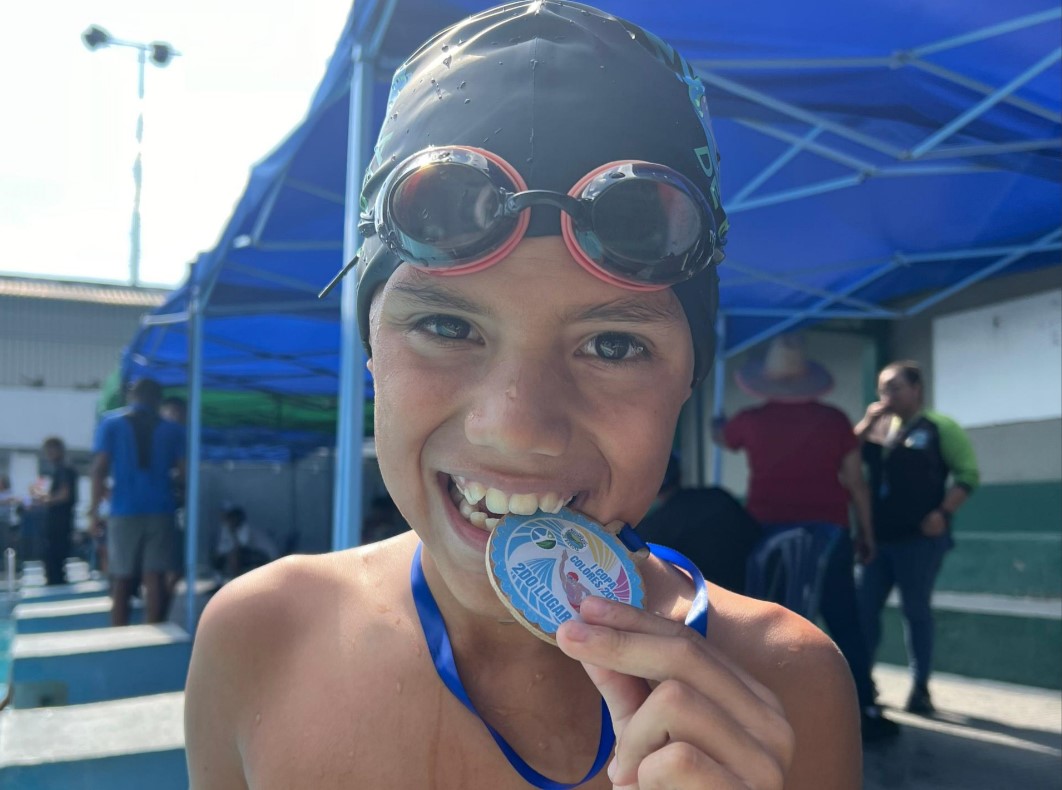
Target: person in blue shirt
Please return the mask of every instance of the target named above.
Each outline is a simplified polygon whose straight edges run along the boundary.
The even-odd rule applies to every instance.
[[[145,378],[132,383],[128,392],[128,407],[104,415],[97,429],[92,470],[92,489],[89,517],[99,523],[99,507],[107,492],[107,479],[111,478],[107,541],[109,568],[112,584],[112,625],[126,625],[129,621],[129,600],[136,577],[142,578],[145,589],[146,622],[160,622],[166,617],[168,597],[164,582],[166,572],[176,570],[173,548],[176,504],[174,480],[183,477],[186,439],[184,427],[159,416],[162,389],[157,381]]]

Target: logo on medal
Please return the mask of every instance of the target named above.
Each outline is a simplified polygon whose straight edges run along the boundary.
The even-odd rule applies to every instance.
[[[534,543],[541,548],[547,550],[554,548],[557,542],[556,537],[550,529],[542,527],[537,527],[531,531],[531,538]]]
[[[521,623],[551,643],[559,625],[577,616],[587,597],[596,596],[639,607],[644,606],[644,588],[640,575],[629,554],[617,538],[592,521],[572,511],[563,510],[557,514],[538,513],[530,516],[507,516],[492,533],[488,546],[487,559],[493,587]]]

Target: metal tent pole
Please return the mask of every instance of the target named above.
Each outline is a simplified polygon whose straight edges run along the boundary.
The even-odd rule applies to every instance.
[[[352,274],[342,281],[340,329],[340,371],[333,513],[332,549],[339,550],[359,545],[361,541],[363,464],[362,454],[364,411],[364,354],[360,346],[356,310],[356,279]],[[350,94],[350,113],[347,156],[346,203],[344,221],[344,262],[352,259],[359,245],[357,226],[361,175],[364,171],[373,83],[373,64],[367,60],[365,49],[359,43],[352,51],[353,67]]]

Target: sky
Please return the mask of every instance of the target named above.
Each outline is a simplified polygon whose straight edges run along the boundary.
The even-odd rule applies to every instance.
[[[166,41],[182,54],[163,69],[147,63],[144,111],[141,277],[143,284],[178,285],[198,252],[213,247],[243,190],[252,165],[269,153],[304,116],[346,19],[352,0],[185,0],[44,0],[34,3],[0,3],[0,24],[5,32],[0,58],[3,121],[0,125],[0,274],[21,274],[93,281],[128,282],[137,112],[137,53],[133,48],[113,47],[90,52],[80,39],[89,24],[101,26],[116,38],[143,42]]]

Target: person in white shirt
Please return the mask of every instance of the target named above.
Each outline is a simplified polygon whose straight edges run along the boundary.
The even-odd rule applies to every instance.
[[[234,578],[248,571],[271,562],[281,555],[275,540],[268,532],[251,526],[247,521],[247,517],[243,507],[231,506],[224,509],[221,527],[214,551],[214,567],[228,578]]]

